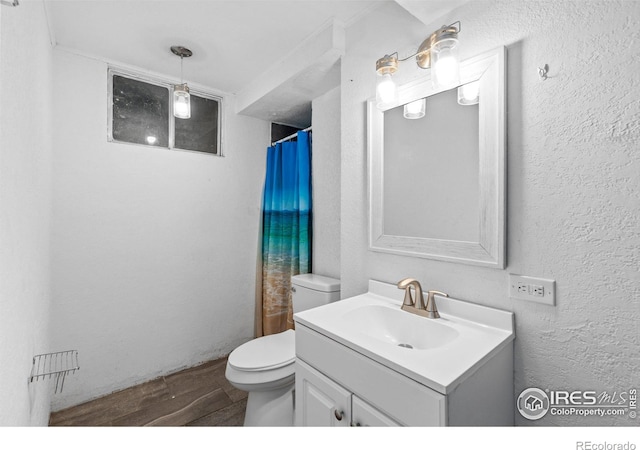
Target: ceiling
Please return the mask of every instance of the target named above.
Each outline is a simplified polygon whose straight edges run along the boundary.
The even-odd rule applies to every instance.
[[[180,60],[169,51],[172,45],[184,45],[193,51],[193,56],[184,60],[184,80],[226,93],[239,94],[245,105],[236,112],[299,127],[311,123],[311,98],[339,83],[339,58],[336,54],[336,45],[323,51],[318,59],[325,60],[318,68],[311,62],[278,79],[277,73],[287,60],[298,60],[303,45],[336,23],[347,27],[375,8],[393,0],[45,0],[52,38],[60,48],[108,61],[136,67],[176,79],[180,78]],[[394,0],[399,4],[424,22],[430,6],[439,12],[450,3],[457,5],[461,0]],[[256,87],[265,73],[270,73],[272,86]],[[325,74],[321,80],[315,73]],[[256,98],[247,97],[247,91]]]

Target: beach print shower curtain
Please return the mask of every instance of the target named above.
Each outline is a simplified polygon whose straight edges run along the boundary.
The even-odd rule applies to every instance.
[[[277,333],[293,328],[291,297],[291,276],[311,272],[311,244],[312,240],[311,203],[311,162],[310,133],[299,131],[297,135],[297,140],[280,143],[268,148],[266,174],[263,201],[262,280],[262,330],[264,335]]]

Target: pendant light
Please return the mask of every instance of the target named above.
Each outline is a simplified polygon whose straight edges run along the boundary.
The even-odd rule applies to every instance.
[[[192,56],[192,51],[182,46],[172,46],[170,51],[181,58],[181,67],[180,84],[173,86],[173,113],[176,118],[185,119],[189,119],[191,115],[190,104],[190,98],[189,89],[186,83],[183,82],[183,58]]]

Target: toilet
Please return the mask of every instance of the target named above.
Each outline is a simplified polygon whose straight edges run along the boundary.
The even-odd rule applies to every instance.
[[[248,392],[244,426],[293,426],[294,410],[294,400],[293,393],[295,382],[295,330],[288,330],[281,333],[260,337],[241,345],[230,353],[227,362],[225,376],[234,387]],[[340,281],[336,279],[314,274],[303,274],[292,277],[292,300],[294,313],[299,312],[339,300],[340,296]]]

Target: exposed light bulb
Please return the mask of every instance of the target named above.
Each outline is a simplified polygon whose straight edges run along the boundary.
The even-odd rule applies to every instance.
[[[393,103],[397,101],[397,90],[396,85],[392,78],[391,74],[387,73],[379,77],[377,82],[376,95],[376,102],[378,107],[381,108]]]
[[[156,136],[150,135],[149,134],[146,138],[146,142],[150,145],[154,145],[157,141],[157,140]]]
[[[404,109],[403,114],[404,118],[409,119],[417,119],[421,118],[425,116],[426,103],[426,99],[423,98],[409,103],[404,105]]]

